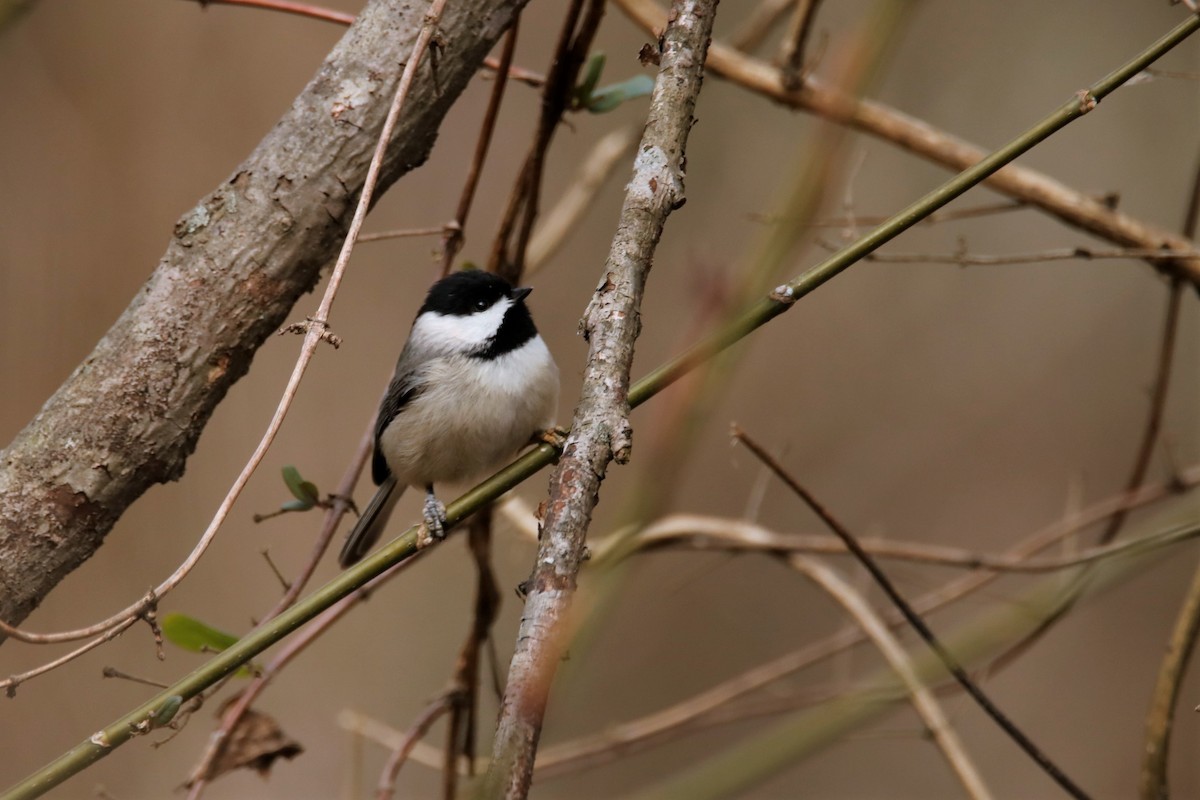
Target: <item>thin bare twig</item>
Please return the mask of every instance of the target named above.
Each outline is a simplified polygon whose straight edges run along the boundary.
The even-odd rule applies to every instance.
[[[361,234],[358,238],[359,243],[392,239],[438,235],[445,235],[447,225],[441,225],[422,228],[400,229]]]
[[[1182,527],[1127,541],[1089,548],[1076,553],[1035,559],[1022,556],[982,553],[959,548],[887,539],[864,539],[859,542],[863,550],[877,558],[899,560],[975,570],[1014,573],[1041,573],[1058,571],[1093,563],[1134,551],[1141,551],[1183,543],[1200,535],[1200,529]],[[644,551],[684,544],[697,551],[715,550],[842,555],[850,553],[844,542],[835,537],[812,534],[785,534],[744,520],[691,514],[675,514],[661,519],[638,532],[636,543],[638,549]],[[624,549],[622,531],[604,538],[590,546],[592,567],[604,566]]]
[[[276,578],[285,593],[290,590],[292,585],[282,573],[270,555],[269,549],[264,547],[259,552],[266,562],[269,568]]]
[[[453,223],[445,228],[443,240],[442,276],[449,274],[453,262],[464,242],[465,226],[492,139],[499,110],[504,94],[518,36],[519,16],[506,34],[495,81],[482,122],[476,146]]]
[[[507,74],[510,79],[534,88],[542,88],[546,82],[546,77],[539,73],[514,65],[509,67]],[[484,68],[497,73],[500,69],[500,60],[492,57],[486,57],[483,62]]]
[[[449,711],[453,703],[448,693],[430,703],[412,724],[402,740],[397,744],[382,771],[376,794],[376,800],[388,800],[394,795],[396,782],[399,772],[417,742],[423,737],[438,718]]]
[[[963,251],[948,254],[918,253],[896,253],[882,252],[869,254],[864,260],[882,263],[926,263],[953,264],[961,266],[981,266],[1022,264],[1068,260],[1129,259],[1151,261],[1172,261],[1183,259],[1200,258],[1200,251],[1190,249],[1185,251],[1149,250],[1138,248],[1123,248],[1099,249],[1083,246],[1056,248],[1035,252],[1004,254],[974,254]],[[837,250],[834,246],[826,244],[826,249]]]
[[[713,42],[708,62],[712,72],[780,103],[844,123],[949,168],[961,171],[981,161],[988,153],[974,145],[876,101],[855,99],[810,77],[798,91],[789,93],[783,85],[778,68],[721,43]],[[1120,212],[1045,175],[1020,164],[1011,164],[987,177],[986,186],[1046,212],[1063,222],[1124,247],[1187,252],[1194,250],[1194,243],[1178,234]],[[622,11],[646,31],[661,30],[667,14],[655,0],[615,0]],[[1153,267],[1177,273],[1193,284],[1200,284],[1200,259],[1183,259],[1166,263],[1154,262]]]
[[[210,738],[207,748],[192,773],[188,783],[188,800],[195,800],[200,797],[212,777],[211,771],[237,721],[241,719],[254,702],[281,671],[310,645],[321,637],[333,625],[383,584],[417,562],[426,551],[421,551],[381,574],[342,599],[315,618],[290,640],[263,668],[260,674],[254,678],[229,706],[222,717],[222,723]]]
[[[288,13],[323,21],[346,25],[350,25],[354,20],[354,15],[306,3],[289,0],[193,0],[203,7],[211,5],[232,5],[259,8],[266,10]]]
[[[930,734],[969,796],[973,798],[988,798],[992,796],[930,689],[924,685],[906,651],[862,595],[834,570],[817,560],[803,555],[792,555],[786,559],[790,565],[810,579],[837,601],[863,630],[899,677],[910,695],[913,706],[924,722]]]
[[[1179,692],[1200,631],[1200,568],[1194,575],[1178,613],[1157,678],[1147,719],[1139,788],[1143,800],[1161,800],[1168,796],[1168,763],[1170,740]],[[1130,480],[1140,485],[1145,473],[1144,461],[1148,464],[1151,438],[1157,443],[1167,391],[1175,340],[1178,329],[1182,287],[1179,280],[1172,282],[1168,308],[1168,319],[1164,329],[1152,407],[1142,448]],[[1200,157],[1198,157],[1182,226],[1185,237],[1194,238],[1200,221]],[[1116,532],[1116,528],[1110,527],[1105,533]]]
[[[491,636],[491,631],[500,610],[500,595],[491,564],[491,545],[493,518],[492,507],[488,506],[472,517],[468,530],[468,545],[474,559],[477,575],[475,602],[472,624],[457,660],[450,696],[450,722],[447,733],[447,744],[443,766],[443,795],[448,800],[454,800],[457,793],[458,762],[465,763],[468,776],[474,773],[478,704],[482,653]]]
[[[570,105],[570,99],[580,71],[599,26],[605,7],[603,0],[573,0],[568,8],[542,94],[541,112],[533,141],[516,180],[493,244],[488,270],[510,279],[523,273],[527,247],[538,214],[543,170],[546,154],[563,115]]]
[[[190,0],[204,7],[211,5],[237,5],[291,13],[322,21],[348,26],[354,22],[355,15],[305,3],[293,2],[289,0]],[[509,78],[539,89],[545,82],[544,76],[517,66],[510,66],[506,73]],[[500,60],[487,56],[483,62],[483,67],[493,72],[501,71]],[[359,241],[366,240],[361,236]]]
[[[557,253],[586,211],[590,208],[597,193],[630,151],[637,140],[636,131],[628,126],[610,132],[600,139],[582,161],[571,184],[543,217],[530,239],[526,253],[524,275],[532,275]]]
[[[12,675],[0,681],[0,689],[4,689],[8,697],[13,697],[19,685],[24,682],[53,670],[72,661],[102,644],[116,638],[139,621],[139,616],[134,616],[124,620],[109,630],[62,656],[21,673]]]
[[[778,22],[796,0],[763,0],[747,15],[740,28],[731,35],[730,42],[733,47],[748,52],[756,49],[767,37]]]
[[[1200,81],[1200,72],[1182,71],[1171,70],[1149,67],[1143,71],[1150,76],[1196,81]]]
[[[609,727],[601,733],[540,750],[536,774],[548,777],[610,761],[617,755],[639,751],[663,741],[692,732],[738,700],[743,705],[749,695],[798,672],[822,662],[866,640],[861,628],[852,626],[718,683],[698,694],[644,716]],[[1180,488],[1200,486],[1200,465],[1180,471],[1181,484],[1170,483],[1143,487],[1133,493],[1123,493],[1098,502],[1026,537],[999,558],[1020,562],[1079,531],[1103,521],[1122,510],[1140,508],[1176,496]],[[934,589],[911,603],[922,614],[933,612],[995,581],[997,573],[973,573]],[[533,514],[520,498],[509,498],[499,509],[518,531],[537,533],[528,523]],[[905,621],[894,609],[885,615],[888,625],[894,627]],[[421,756],[429,763],[436,763],[437,755]],[[695,548],[696,539],[679,542]],[[636,551],[622,547],[625,557]],[[747,538],[752,541],[757,537],[748,531]],[[594,549],[603,549],[603,539]],[[674,516],[663,519],[667,524]],[[633,542],[642,544],[639,536]]]
[[[217,729],[211,734],[208,746],[198,765],[193,771],[192,789],[195,797],[199,797],[214,763],[220,757],[226,741],[248,711],[252,702],[260,694],[276,671],[286,664],[290,658],[278,664],[274,662],[251,686],[239,701],[232,703],[221,717]],[[257,624],[257,628],[272,619],[295,602],[315,571],[329,545],[346,508],[345,501],[339,499],[326,514],[320,531],[315,541],[309,558],[299,574],[273,608]],[[337,491],[337,498],[349,497],[370,454],[374,439],[374,420],[372,417],[356,450],[343,475]],[[315,636],[326,629],[317,624],[310,632]],[[330,618],[329,623],[338,618],[340,614]],[[343,609],[349,610],[353,603]]]
[[[963,209],[945,209],[932,213],[917,224],[923,225],[932,225],[977,217],[984,217],[1024,209],[1026,203],[1016,203],[1012,200],[1004,200],[1003,203],[985,203]],[[856,228],[860,225],[876,225],[887,221],[888,217],[855,215],[854,216],[822,217],[808,223],[810,228]],[[757,222],[776,224],[783,222],[792,223],[791,219],[784,219],[765,213],[751,213],[750,218]]]
[[[796,0],[793,15],[788,33],[785,38],[782,52],[781,83],[789,91],[795,91],[801,86],[810,69],[806,63],[806,47],[822,0]]]
[[[1002,712],[970,677],[954,655],[950,653],[868,553],[863,550],[853,535],[834,517],[763,448],[735,425],[732,435],[773,471],[845,544],[962,687],[1020,748],[1066,792],[1073,797],[1081,800],[1090,797],[1034,744],[1031,739]]]

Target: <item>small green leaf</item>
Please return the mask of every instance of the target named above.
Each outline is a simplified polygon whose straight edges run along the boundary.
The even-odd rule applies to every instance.
[[[221,652],[239,641],[237,637],[209,626],[185,614],[172,612],[162,616],[161,627],[165,638],[177,646],[193,652]]]
[[[632,99],[647,96],[652,92],[654,85],[654,80],[647,75],[639,75],[625,81],[600,88],[591,94],[584,106],[591,113],[603,113],[613,110],[622,103]]]
[[[169,612],[162,617],[160,624],[164,637],[173,644],[185,650],[202,653],[223,651],[238,641],[238,637],[211,627],[188,615],[176,612]],[[249,677],[255,674],[256,666],[251,662],[239,668],[235,674],[239,677]]]
[[[309,503],[305,508],[310,508],[318,502],[320,498],[319,491],[314,484],[303,479],[298,471],[294,466],[289,465],[282,468],[283,479],[289,490],[298,501]]]
[[[301,500],[297,499],[284,502],[281,506],[281,510],[289,512],[298,511],[305,511],[311,509],[314,505],[313,503],[306,500]]]
[[[607,58],[603,52],[597,52],[590,56],[584,68],[584,75],[583,79],[574,90],[573,95],[577,107],[589,107],[591,102],[592,94],[599,80]]]

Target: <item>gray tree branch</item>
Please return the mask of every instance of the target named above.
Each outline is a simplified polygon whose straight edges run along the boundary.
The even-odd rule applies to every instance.
[[[661,65],[651,100],[648,117],[603,275],[579,327],[590,346],[571,432],[550,484],[548,504],[535,568],[526,586],[527,599],[500,713],[492,762],[480,788],[482,797],[524,798],[528,791],[549,690],[569,634],[568,618],[591,516],[608,463],[628,460],[631,443],[628,396],[634,344],[640,330],[639,311],[652,259],[668,215],[684,201],[684,152],[701,83],[716,5],[715,0],[674,0],[667,30],[660,41]]]
[[[235,172],[180,220],[155,272],[103,339],[0,456],[0,619],[18,624],[60,580],[92,555],[124,510],[152,485],[179,478],[209,416],[233,383],[247,372],[257,347],[279,327],[300,295],[312,289],[344,238],[400,70],[422,25],[426,7],[401,0],[372,0],[286,114]],[[443,116],[527,0],[458,0],[445,11],[440,26],[442,47],[436,71],[421,67],[382,168],[381,190],[427,159]]]

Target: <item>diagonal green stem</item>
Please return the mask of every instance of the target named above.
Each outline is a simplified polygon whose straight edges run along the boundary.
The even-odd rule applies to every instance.
[[[1089,110],[1099,101],[1200,28],[1200,14],[1191,16],[1132,60],[1068,102],[1019,137],[906,208],[858,240],[781,287],[710,338],[642,378],[629,391],[630,406],[638,406],[702,362],[729,347],[791,307],[797,301],[869,253],[956,198]],[[158,713],[195,696],[350,593],[418,550],[417,528],[412,528],[354,567],[348,569],[261,628],[251,632],[210,661],[9,789],[0,800],[21,800],[38,797],[105,756],[130,739],[149,731]],[[550,445],[540,445],[447,507],[448,523],[458,522],[549,464],[558,454]]]
[[[1200,14],[1191,16],[1132,60],[1077,95],[1029,130],[899,212],[865,235],[821,262],[755,305],[729,326],[675,359],[652,372],[632,387],[629,398],[632,406],[636,406],[714,354],[728,347],[790,308],[792,304],[870,253],[964,193],[1091,109],[1105,97],[1200,28]]]

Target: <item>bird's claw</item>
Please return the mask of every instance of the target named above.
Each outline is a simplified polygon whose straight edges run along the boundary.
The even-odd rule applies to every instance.
[[[440,541],[446,537],[446,508],[431,492],[426,496],[423,508],[423,520],[431,538]]]
[[[547,444],[559,451],[563,449],[570,431],[566,428],[556,426],[552,428],[538,431],[533,436],[531,441],[535,444]]]

